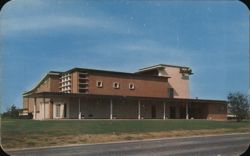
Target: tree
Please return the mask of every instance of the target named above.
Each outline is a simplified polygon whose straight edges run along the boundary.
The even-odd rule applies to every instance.
[[[249,109],[249,106],[247,96],[239,92],[234,92],[236,93],[229,93],[228,98],[227,96],[228,100],[228,108],[231,113],[235,115],[236,115],[237,122],[238,122],[247,117]]]
[[[17,119],[19,116],[19,112],[15,105],[13,105],[6,111],[8,112],[4,112],[2,115],[3,118],[10,118]]]

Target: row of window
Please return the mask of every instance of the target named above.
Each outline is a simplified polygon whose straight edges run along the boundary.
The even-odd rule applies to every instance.
[[[98,88],[102,88],[104,84],[103,85],[103,81],[96,81],[96,85]],[[112,84],[113,88],[118,89],[120,88],[120,83],[118,82],[113,82],[113,86]],[[129,83],[128,87],[130,90],[134,90],[135,88],[135,87],[134,83]]]
[[[63,86],[71,85],[71,82],[63,82],[62,85]]]

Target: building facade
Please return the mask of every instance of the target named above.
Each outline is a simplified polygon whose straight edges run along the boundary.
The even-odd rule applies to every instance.
[[[23,94],[23,106],[26,111],[32,113],[34,119],[218,119],[222,120],[226,119],[227,111],[226,101],[218,100],[189,99],[189,78],[193,71],[188,67],[161,64],[140,69],[138,72],[130,73],[80,68],[74,68],[65,72],[51,71],[43,77],[41,81],[32,89]]]

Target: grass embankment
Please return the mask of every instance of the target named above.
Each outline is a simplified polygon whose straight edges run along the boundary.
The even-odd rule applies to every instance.
[[[180,136],[202,135],[243,132],[250,132],[250,121],[237,122],[233,121],[219,121],[197,120],[121,120],[80,120],[49,120],[45,121],[27,120],[1,120],[1,132],[2,144],[5,149],[12,148],[34,147],[43,146],[50,146],[68,144],[91,143],[112,141],[127,140],[156,138]]]

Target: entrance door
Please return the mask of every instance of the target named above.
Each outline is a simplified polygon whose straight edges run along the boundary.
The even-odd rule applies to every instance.
[[[174,106],[170,106],[170,119],[175,119],[176,117],[176,108]]]
[[[155,119],[156,117],[156,106],[154,105],[152,105],[151,109],[151,113],[152,119]]]

